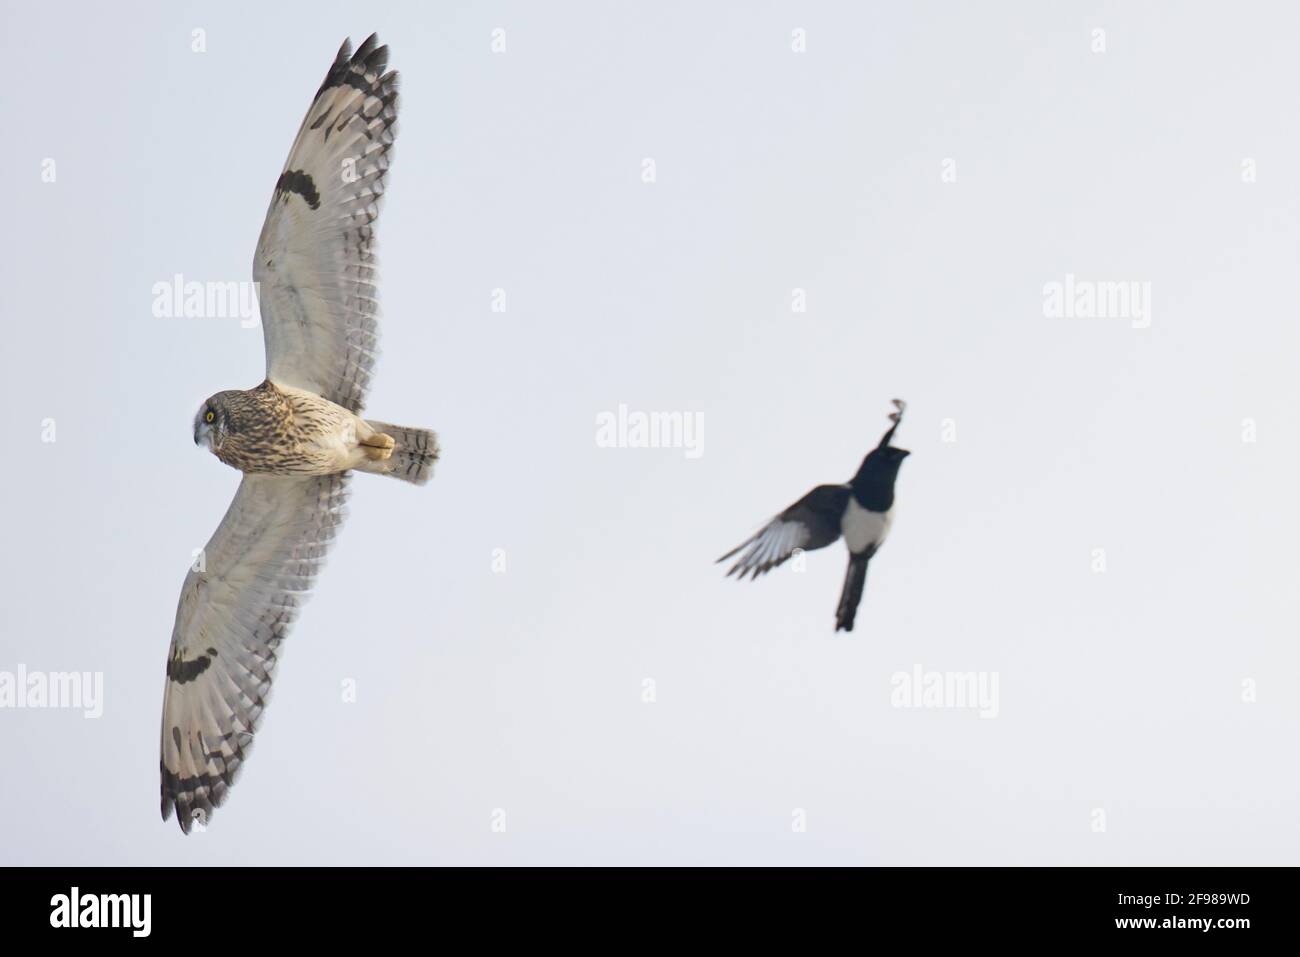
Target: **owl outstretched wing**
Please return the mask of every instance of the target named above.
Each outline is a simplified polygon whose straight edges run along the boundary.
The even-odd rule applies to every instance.
[[[729,576],[739,571],[738,580],[750,574],[752,580],[789,560],[795,549],[812,550],[834,543],[841,535],[840,521],[851,492],[848,485],[825,485],[817,487],[771,520],[746,541],[717,560],[722,562],[743,551],[742,555],[728,571]]]
[[[308,390],[357,413],[361,411],[377,351],[377,300],[374,234],[397,127],[398,73],[386,71],[388,51],[372,34],[354,53],[348,40],[343,43],[301,126],[274,191],[254,258],[254,279],[259,283],[268,380]]]
[[[269,694],[278,650],[312,584],[344,513],[349,473],[322,476],[246,475],[221,523],[184,581],[167,662],[161,733],[161,813],[165,821],[175,809],[182,832],[189,833],[194,822],[206,823],[224,799],[247,755]]]

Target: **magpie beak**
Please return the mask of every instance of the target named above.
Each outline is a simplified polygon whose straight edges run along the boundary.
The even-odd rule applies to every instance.
[[[865,584],[867,564],[883,544],[891,526],[895,483],[900,465],[911,451],[890,445],[906,406],[902,400],[892,400],[896,410],[888,416],[893,425],[866,456],[852,480],[844,484],[820,485],[772,519],[754,535],[717,561],[721,562],[741,554],[726,574],[750,575],[752,580],[787,561],[794,553],[823,548],[843,536],[849,552],[849,563],[836,615],[836,630],[852,631]]]

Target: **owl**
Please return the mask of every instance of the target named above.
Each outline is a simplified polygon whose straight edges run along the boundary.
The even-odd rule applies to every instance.
[[[374,235],[396,130],[398,74],[386,71],[388,51],[373,34],[353,53],[344,41],[300,128],[275,187],[254,258],[266,352],[266,380],[252,389],[220,391],[201,404],[194,421],[193,440],[244,476],[220,525],[183,581],[167,662],[161,733],[161,810],[164,821],[175,811],[182,831],[207,822],[224,799],[248,756],[271,686],[278,654],[340,525],[352,471],[391,477],[420,486],[429,480],[439,451],[435,432],[365,418],[361,415],[378,345]]]

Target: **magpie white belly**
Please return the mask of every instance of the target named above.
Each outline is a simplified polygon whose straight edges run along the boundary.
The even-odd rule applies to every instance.
[[[856,555],[866,551],[872,546],[879,547],[887,536],[892,519],[892,509],[882,513],[868,510],[859,505],[856,500],[850,497],[848,507],[841,520],[841,530],[849,550]]]

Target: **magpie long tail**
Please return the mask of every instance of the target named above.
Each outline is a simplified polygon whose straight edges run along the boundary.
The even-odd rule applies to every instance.
[[[843,630],[850,632],[853,630],[856,612],[861,600],[865,584],[869,556],[850,556],[842,592],[837,610],[836,631]]]

